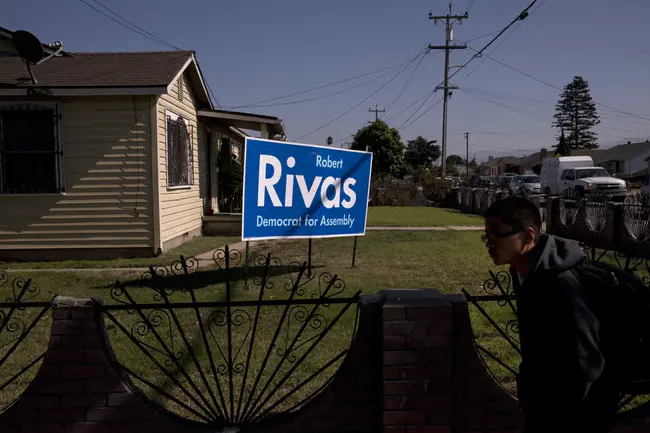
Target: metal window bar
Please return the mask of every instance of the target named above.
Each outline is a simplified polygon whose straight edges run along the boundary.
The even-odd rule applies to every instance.
[[[166,124],[167,126],[167,166],[168,186],[172,187],[177,186],[190,186],[194,184],[193,173],[193,128],[181,117],[174,119],[168,116]]]
[[[63,191],[63,176],[61,162],[63,155],[60,144],[59,133],[59,123],[61,119],[58,104],[53,107],[34,104],[16,104],[0,108],[0,194],[23,194],[56,193]],[[31,143],[28,136],[8,137],[10,118],[23,113],[22,119],[13,119],[14,122],[25,122],[22,129],[26,132],[38,130],[44,126],[42,119],[30,118],[28,113],[38,112],[43,113],[51,111],[51,123],[47,124],[47,130],[51,130],[52,148],[47,148],[37,143],[35,148],[25,148]],[[33,186],[34,176],[42,175],[42,170],[32,167],[22,167],[19,173],[24,179],[14,179],[9,169],[12,157],[21,156],[51,155],[52,175],[49,185]],[[17,189],[15,184],[21,182],[20,186]],[[27,174],[32,172],[32,178]],[[18,142],[10,141],[12,138]],[[13,172],[14,177],[18,174]],[[32,158],[32,163],[36,160]]]

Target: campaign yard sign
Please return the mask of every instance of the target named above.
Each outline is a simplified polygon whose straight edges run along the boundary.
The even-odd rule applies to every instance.
[[[372,161],[372,153],[319,146],[253,138],[246,138],[244,158],[244,181],[242,214],[242,240],[252,240],[286,238],[311,238],[357,236],[365,234]]]

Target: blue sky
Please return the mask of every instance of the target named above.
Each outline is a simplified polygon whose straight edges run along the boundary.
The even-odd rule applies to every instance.
[[[383,116],[392,126],[401,127],[409,117],[415,119],[441,97],[440,91],[432,96],[417,114],[412,115],[420,102],[405,110],[443,80],[443,54],[435,51],[414,62],[396,76],[397,68],[267,104],[312,98],[359,85],[354,89],[310,102],[273,106],[241,106],[345,79],[410,60],[429,44],[444,44],[444,27],[428,20],[428,11],[444,15],[448,0],[327,0],[241,0],[237,1],[101,0],[104,5],[168,42],[182,48],[195,50],[203,72],[223,107],[278,116],[284,119],[292,141],[338,117],[395,77],[388,85],[332,124],[299,141],[323,144],[328,136],[343,140],[375,116],[367,110],[379,103],[380,108],[393,107]],[[644,21],[650,14],[650,2],[635,0],[539,0],[527,19],[511,29],[486,52],[497,60],[560,88],[580,74],[588,81],[596,102],[650,119],[650,57],[646,56],[650,30]],[[551,128],[552,112],[560,92],[486,58],[474,60],[451,81],[461,89],[453,91],[449,114],[449,154],[465,152],[463,132],[470,131],[470,152],[483,159],[490,154],[527,154],[554,143],[555,131]],[[123,28],[78,0],[4,0],[0,27],[29,30],[46,42],[61,40],[68,51],[112,51],[163,50],[168,48]],[[462,15],[469,6],[469,19],[455,29],[455,40],[465,41],[491,34],[468,44],[478,50],[529,4],[530,0],[455,0],[454,12]],[[650,137],[650,122],[599,106],[602,123],[598,128],[600,145],[606,147],[625,140]],[[399,132],[406,141],[419,135],[440,140],[442,103]],[[474,53],[470,49],[452,53],[452,65],[462,64]]]

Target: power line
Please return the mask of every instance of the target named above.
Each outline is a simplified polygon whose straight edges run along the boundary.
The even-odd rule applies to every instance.
[[[467,14],[472,7],[473,7],[477,0],[472,0],[468,7],[467,7],[466,12]]]
[[[485,57],[496,63],[531,79],[554,89],[561,92],[564,90],[560,87],[538,78],[516,68],[486,54]],[[639,115],[619,109],[610,106],[605,104],[594,101],[596,105],[598,105],[602,107],[622,114],[640,119],[646,121],[650,121],[650,118]],[[478,53],[478,51],[471,47],[468,47],[469,49]]]
[[[393,119],[399,115],[406,111],[415,105],[419,102],[426,98],[428,99],[434,92],[430,92],[432,93],[426,94],[416,100],[390,117],[384,120],[387,122]]]
[[[407,123],[411,120],[433,95],[436,91],[435,87],[433,90],[426,95],[426,97],[414,112],[403,123],[398,127],[398,131],[404,128]]]
[[[474,97],[481,100],[500,106],[514,112],[521,114],[526,115],[532,118],[534,118],[548,124],[550,120],[548,119],[544,119],[540,116],[509,107],[506,105],[482,96],[474,94],[474,93],[465,89],[459,89],[462,91],[469,94]]]
[[[183,51],[181,48],[170,43],[150,32],[121,15],[105,5],[98,0],[91,0],[95,3],[118,18],[119,20],[108,14],[85,0],[79,0],[84,4],[114,22],[128,30],[129,30],[155,42],[177,51]],[[206,79],[205,81],[206,86],[211,97],[215,100],[216,105],[220,107],[220,105],[216,96],[210,87]],[[128,25],[124,23],[125,21]]]
[[[422,53],[422,54],[419,61],[416,65],[407,81],[395,98],[388,106],[385,111],[385,112],[389,112],[390,110],[400,97],[404,94],[411,82],[415,74],[421,65],[425,57],[426,53]]]
[[[410,60],[406,66],[400,69],[388,80],[381,86],[369,95],[354,105],[349,109],[345,111],[328,122],[313,130],[295,139],[296,142],[326,127],[335,122],[347,114],[352,111],[365,102],[380,91],[389,84],[409,66],[412,63],[420,56],[419,55]]]
[[[253,105],[249,107],[253,108],[274,107],[279,106],[292,105],[300,103],[309,102],[330,97],[344,93],[357,88],[362,87],[368,84],[378,80],[390,74],[392,72],[388,70],[388,72],[355,85],[338,91],[310,98],[293,101],[284,102],[280,102],[272,104],[263,104]],[[241,108],[240,106],[235,108]]]
[[[496,51],[515,33],[523,26],[523,22],[519,22],[517,27],[505,36],[499,43],[490,53],[491,56],[495,51]],[[464,78],[466,79],[474,73],[485,61],[487,56],[483,56],[483,57],[475,67],[475,68],[466,74]]]
[[[84,0],[79,0],[84,4],[123,27],[155,42],[176,50],[180,50],[182,49],[174,45],[151,33],[127,19],[101,3],[97,0],[93,0],[96,4],[130,25],[131,27],[116,19]]]
[[[397,64],[355,76],[339,80],[334,82],[295,92],[285,95],[263,100],[248,104],[235,106],[226,107],[230,109],[235,109],[258,106],[265,103],[272,102],[277,100],[284,99],[302,94],[311,92],[351,81],[371,75],[390,70],[394,70],[396,68],[413,62],[413,59],[411,59]]]
[[[417,117],[407,124],[404,124],[398,128],[398,132],[408,127],[414,123],[430,111],[441,102],[443,101],[444,97],[442,97],[423,112]]]

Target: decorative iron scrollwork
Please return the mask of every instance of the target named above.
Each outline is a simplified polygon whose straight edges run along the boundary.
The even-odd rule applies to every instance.
[[[644,193],[640,193],[635,195],[629,196],[625,199],[623,207],[623,215],[624,223],[627,233],[635,242],[642,243],[646,241],[650,236],[650,195]]]
[[[150,275],[152,284],[136,294],[130,286],[118,283],[112,292],[115,304],[101,307],[106,320],[115,325],[110,334],[117,356],[116,367],[133,380],[148,397],[161,403],[176,414],[202,422],[213,428],[255,424],[279,412],[290,412],[305,404],[327,384],[347,353],[356,329],[358,293],[346,297],[346,286],[335,274],[308,272],[306,263],[285,265],[270,255],[243,259],[241,252],[226,247],[213,253],[218,270],[192,271],[191,261],[183,258],[164,275],[154,270]],[[272,280],[284,277],[283,290],[274,292]],[[255,290],[242,290],[242,280],[251,282]],[[206,281],[211,271],[216,281]],[[141,302],[143,298],[154,299],[154,303]],[[172,295],[185,301],[170,301]],[[130,348],[121,352],[117,348]]]
[[[581,194],[576,190],[572,188],[568,188],[562,192],[559,201],[559,216],[561,224],[565,226],[572,226],[575,222],[577,218],[581,202]]]

